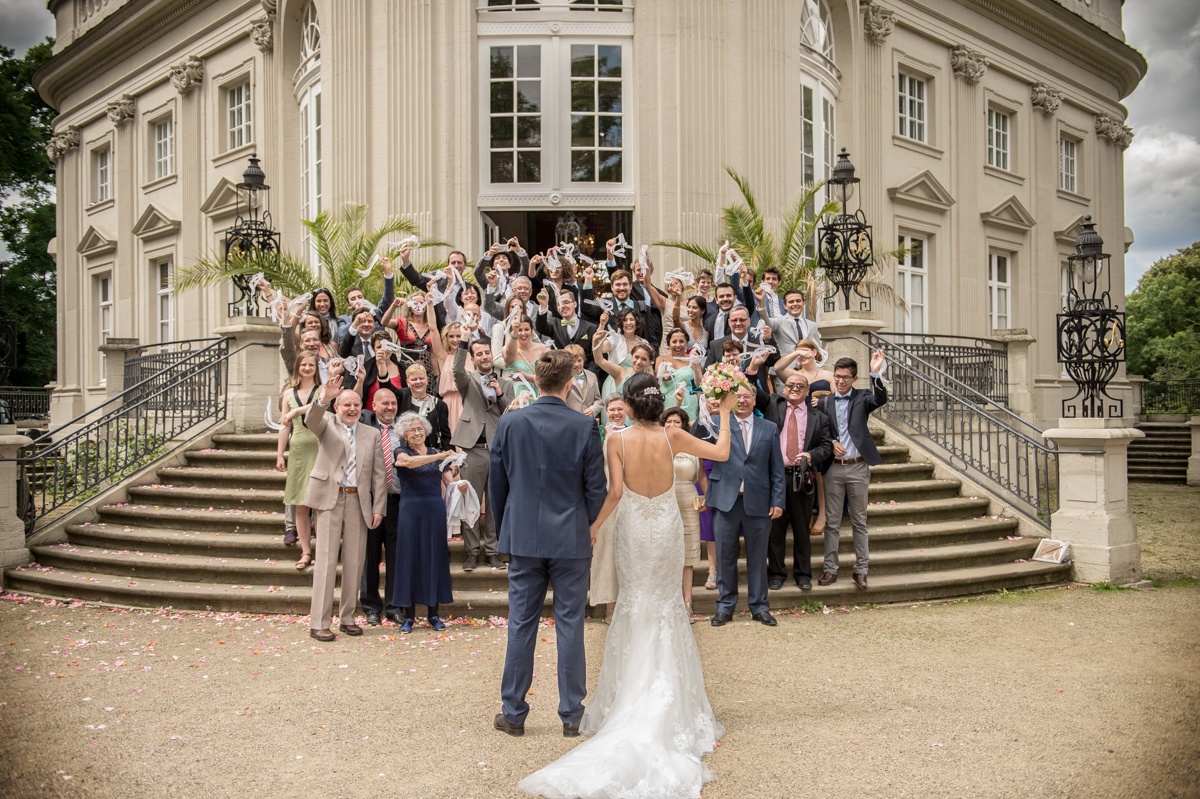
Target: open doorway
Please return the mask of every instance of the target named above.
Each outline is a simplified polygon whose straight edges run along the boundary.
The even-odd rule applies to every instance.
[[[576,211],[565,210],[561,211],[488,211],[481,214],[484,251],[494,242],[515,236],[529,255],[544,252],[551,247],[566,241],[574,243],[580,252],[596,260],[603,260],[606,256],[605,245],[607,240],[623,232],[628,243],[636,241],[632,221],[633,211],[599,210]]]

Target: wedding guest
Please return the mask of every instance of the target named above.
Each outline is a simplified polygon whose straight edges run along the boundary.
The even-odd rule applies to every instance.
[[[473,274],[478,285],[487,287],[485,294],[494,294],[492,301],[497,302],[511,291],[511,279],[519,275],[529,275],[529,258],[516,237],[511,237],[507,241],[494,243],[475,266]],[[484,303],[488,302],[488,297],[484,296]]]
[[[551,299],[548,307],[552,316],[560,316],[559,305],[563,289],[567,289],[577,296],[581,288],[576,281],[576,266],[573,260],[558,251],[556,247],[549,250],[547,256],[537,255],[530,259],[530,276],[534,296],[536,297],[544,290]],[[548,256],[552,253],[557,257],[557,267],[553,259]]]
[[[390,332],[380,329],[371,335],[371,347],[374,353],[374,358],[364,364],[367,368],[365,409],[374,412],[374,396],[380,388],[389,388],[396,396],[406,386],[405,377],[398,361],[393,353],[380,346],[381,342],[391,342]]]
[[[319,330],[305,330],[301,332],[298,339],[294,333],[298,319],[297,314],[290,314],[281,325],[281,335],[280,354],[288,374],[291,374],[294,369],[298,352],[308,351],[318,356],[318,379],[322,384],[327,377],[328,365],[331,359],[323,356],[322,352],[336,352],[335,350],[323,349]]]
[[[301,423],[293,425],[293,419],[307,412],[318,389],[317,374],[318,359],[315,353],[304,352],[296,360],[288,386],[280,396],[281,426],[278,436],[276,469],[287,473],[283,500],[285,505],[293,508],[295,530],[289,535],[285,529],[284,544],[291,546],[299,539],[302,553],[295,567],[302,570],[312,563],[310,511],[305,502],[309,476],[317,457],[318,443],[316,436]],[[289,451],[286,462],[284,456],[285,448]]]
[[[340,340],[338,346],[338,357],[343,359],[354,356],[361,356],[364,362],[374,359],[374,350],[371,344],[372,336],[376,330],[376,319],[373,313],[366,309],[357,309],[352,314],[352,323],[347,332]]]
[[[593,340],[598,326],[579,317],[576,291],[569,286],[559,289],[557,296],[558,315],[550,313],[551,299],[544,289],[537,294],[539,308],[536,324],[538,334],[550,341],[552,346],[559,349],[565,349],[570,345],[580,346],[584,354],[586,368],[599,378],[603,374],[596,364],[592,352]]]
[[[633,275],[622,268],[610,272],[610,287],[612,291],[613,312],[609,314],[596,302],[592,285],[593,270],[589,267],[584,270],[584,283],[582,291],[583,305],[580,312],[587,320],[597,323],[601,331],[607,327],[623,333],[621,311],[632,310],[640,321],[638,327],[640,332],[642,327],[648,324],[645,334],[646,340],[656,342],[661,334],[661,316],[651,315],[651,307],[644,299],[633,296]]]
[[[688,338],[688,347],[698,346],[706,352],[709,344],[708,330],[705,325],[709,304],[702,296],[691,296],[686,302],[686,322],[681,321],[678,305],[674,308],[673,319],[675,328],[684,330]]]
[[[710,506],[706,505],[699,513],[700,533],[700,540],[705,543],[708,565],[708,575],[704,586],[706,590],[715,590],[717,586],[718,567],[717,552],[712,520],[713,512]],[[710,432],[698,421],[691,426],[691,434],[702,438],[708,436]],[[719,410],[720,403],[718,399],[706,398],[705,402],[709,413],[715,418]],[[706,459],[701,459],[706,480],[711,474],[713,467],[713,461]],[[701,494],[706,495],[708,490],[704,489]],[[700,491],[701,487],[697,482],[697,490]]]
[[[763,346],[763,339],[750,331],[751,320],[748,309],[744,306],[739,304],[730,309],[728,316],[728,323],[730,330],[729,336],[712,339],[712,346],[706,357],[705,368],[716,362],[722,347],[727,340],[739,343],[748,351],[754,347]]]
[[[573,356],[574,362],[572,380],[566,399],[568,407],[599,420],[603,409],[598,382],[595,375],[585,368],[585,357],[584,350],[579,344],[570,344],[562,349]]]
[[[831,394],[834,377],[831,371],[818,367],[816,361],[819,350],[817,343],[810,339],[803,339],[796,343],[794,353],[798,366],[798,372],[786,363],[787,355],[781,358],[774,364],[779,381],[786,382],[792,374],[803,374],[808,384],[808,401],[811,407],[815,408],[820,398]],[[824,476],[833,461],[827,458],[823,461],[815,461],[816,492],[813,505],[818,509],[816,518],[812,524],[812,535],[822,535],[826,526],[826,504],[824,498]]]
[[[705,268],[697,272],[695,291],[695,295],[700,297],[711,303],[714,299],[714,276],[712,270]]]
[[[451,604],[453,600],[446,532],[446,510],[443,487],[457,477],[457,468],[440,471],[439,462],[457,455],[453,450],[443,452],[425,443],[432,430],[427,420],[411,411],[398,417],[396,427],[404,435],[395,452],[395,461],[400,482],[400,496],[397,518],[403,521],[397,528],[397,561],[393,590],[393,602],[404,610],[400,633],[411,632],[415,619],[415,604],[427,606],[429,625],[439,632],[447,627],[438,615],[438,604]],[[459,488],[465,492],[465,484]]]
[[[855,551],[854,580],[859,589],[866,590],[869,555],[867,513],[870,466],[883,463],[868,427],[869,414],[887,402],[887,391],[879,374],[887,361],[881,348],[872,355],[870,363],[870,390],[852,388],[857,376],[857,362],[850,358],[841,358],[834,364],[834,392],[822,398],[817,407],[829,420],[833,442],[833,463],[824,478],[826,506],[829,510],[824,533],[824,571],[819,581],[819,585],[829,585],[837,581],[841,518],[837,509],[842,508],[844,499],[848,502]]]
[[[309,310],[317,313],[326,323],[331,332],[336,328],[337,310],[331,290],[322,286],[313,292],[309,305]]]
[[[525,305],[519,296],[510,296],[504,302],[500,310],[502,314],[492,327],[490,333],[490,340],[493,353],[493,365],[499,370],[504,369],[506,365],[503,353],[509,337],[509,328],[507,327]]]
[[[327,321],[317,313],[310,310],[304,313],[299,325],[295,325],[295,318],[293,314],[293,323],[289,326],[298,340],[302,338],[304,333],[311,330],[317,332],[319,337],[319,346],[318,351],[323,361],[330,362],[338,357],[338,344],[333,341],[331,329]]]
[[[644,265],[642,257],[632,264],[633,286],[630,294],[636,298],[640,298],[647,309],[645,315],[646,338],[657,351],[664,328],[663,321],[664,315],[669,319],[670,315],[667,305],[667,296],[654,285],[651,280],[654,267],[650,253],[647,251],[644,256]]]
[[[765,304],[768,296],[764,290],[760,288],[754,292],[761,316],[765,317],[771,329],[775,345],[781,353],[794,350],[799,341],[808,340],[818,345],[821,340],[818,324],[804,316],[805,304],[804,292],[794,289],[786,291],[781,301],[785,312],[780,313],[767,309]]]
[[[317,510],[317,549],[310,614],[310,636],[322,642],[330,642],[336,639],[329,626],[340,550],[346,579],[342,581],[339,604],[340,630],[349,635],[361,635],[363,630],[353,622],[358,600],[359,581],[365,556],[366,530],[380,525],[386,506],[386,481],[380,432],[360,423],[361,399],[354,391],[341,389],[340,363],[331,368],[331,377],[323,386],[304,418],[304,425],[315,434],[319,442],[317,459],[310,475],[304,505]],[[332,404],[336,413],[331,417],[326,412]]]
[[[415,362],[419,362],[426,367],[427,371],[433,372],[433,362],[432,351],[433,341],[437,336],[437,327],[435,307],[423,292],[416,292],[407,298],[398,298],[387,310],[383,317],[382,326],[395,330],[398,344],[408,350],[409,357]]]
[[[346,298],[349,313],[337,317],[334,333],[335,338],[340,341],[346,334],[352,323],[356,303],[366,300],[364,293],[358,286],[347,289]],[[391,263],[385,257],[381,262],[384,279],[384,288],[380,299],[376,304],[377,308],[374,319],[379,323],[383,313],[392,303],[395,295],[394,288],[394,278]]]
[[[690,418],[698,415],[698,393],[692,391],[693,384],[698,386],[702,374],[698,376],[695,372],[697,368],[688,354],[688,336],[684,330],[676,328],[667,333],[665,345],[656,365],[656,372],[660,379],[660,388],[666,398],[685,411]]]
[[[532,298],[532,283],[526,275],[520,275],[512,279],[511,283],[512,297],[520,300],[523,312],[531,318],[537,314],[537,305]],[[485,292],[484,309],[498,319],[506,319],[508,314],[501,311],[501,305],[494,292]],[[503,305],[509,305],[506,300]]]
[[[509,325],[507,338],[504,350],[504,358],[506,365],[506,375],[513,381],[515,394],[529,393],[536,399],[538,395],[533,365],[542,354],[549,349],[539,341],[533,338],[533,324],[531,318],[522,313],[517,315]],[[516,379],[518,375],[524,377],[523,381]]]
[[[360,589],[360,603],[366,615],[367,625],[376,626],[382,623],[381,614],[398,625],[404,621],[401,609],[393,600],[394,579],[397,569],[397,532],[400,482],[394,467],[394,452],[402,437],[395,425],[398,407],[397,397],[391,388],[385,386],[376,393],[375,411],[371,414],[363,413],[363,422],[380,431],[387,497],[386,509],[381,523],[367,531],[364,566]],[[381,562],[385,564],[384,594],[381,601],[379,591]]]
[[[615,514],[611,514],[598,529],[590,569],[589,604],[596,608],[604,607],[604,623],[611,623],[619,588],[613,546],[613,534],[615,526]],[[606,397],[605,408],[609,422],[603,430],[603,442],[604,468],[606,484],[609,478],[608,457],[608,447],[626,427],[627,417],[623,394],[613,393]]]
[[[603,384],[602,392],[606,395],[620,391],[625,379],[634,372],[652,370],[657,352],[641,337],[643,321],[636,311],[627,308],[614,312],[615,320],[610,326],[605,326],[608,316],[607,312],[601,316],[597,336],[601,335],[600,331],[612,331],[593,346],[593,352],[597,359],[596,364],[609,375]],[[640,346],[646,354],[644,363],[634,355]]]
[[[697,456],[681,452],[674,455],[675,494],[683,522],[684,536],[684,562],[682,582],[684,600],[690,616],[694,619],[692,608],[692,593],[695,568],[699,566],[701,550],[699,512],[704,506],[702,496],[707,493],[707,477]],[[663,427],[690,430],[690,417],[679,406],[665,409],[662,416]],[[698,494],[697,486],[701,487]]]
[[[401,273],[414,288],[423,292],[428,290],[430,282],[440,291],[444,294],[451,282],[448,273],[436,272],[421,273],[411,264],[411,251],[409,245],[405,244],[395,253],[401,258]],[[451,250],[447,257],[448,268],[457,272],[460,278],[465,278],[467,269],[465,254],[457,250]],[[381,259],[381,263],[389,259]],[[476,280],[481,284],[482,280]]]
[[[725,282],[717,285],[715,289],[715,301],[716,311],[710,317],[706,317],[705,324],[709,341],[715,345],[716,341],[727,336],[730,332],[728,321],[728,315],[736,303],[736,293],[731,283]]]
[[[462,411],[462,397],[454,383],[453,372],[453,353],[457,350],[462,338],[462,326],[460,322],[447,323],[440,336],[443,346],[443,350],[446,354],[442,363],[437,385],[438,393],[447,406],[449,428],[452,433],[456,426]],[[468,371],[473,370],[473,364],[468,360],[467,367]]]
[[[441,451],[451,450],[450,440],[451,436],[448,407],[444,401],[429,391],[429,376],[421,364],[412,364],[406,370],[406,374],[408,387],[399,392],[398,403],[398,413],[404,415],[415,413],[430,425],[431,430],[428,434],[430,445]]]

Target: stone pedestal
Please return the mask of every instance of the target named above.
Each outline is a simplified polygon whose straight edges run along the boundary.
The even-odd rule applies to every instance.
[[[98,350],[105,355],[104,366],[105,375],[106,401],[121,394],[126,387],[124,383],[124,364],[127,356],[126,349],[139,346],[139,340],[135,338],[109,338],[106,343],[100,345]],[[137,349],[127,354],[133,357],[143,354],[144,350]]]
[[[1140,420],[1144,413],[1143,400],[1143,393],[1144,385],[1149,381],[1144,377],[1137,375],[1127,375],[1127,380],[1130,385],[1132,395],[1130,407],[1126,410],[1126,414]]]
[[[1191,454],[1188,461],[1187,484],[1194,486],[1200,485],[1200,416],[1191,416],[1187,423],[1191,430]]]
[[[1015,329],[998,330],[993,333],[993,338],[1007,343],[1008,364],[1007,385],[1009,410],[1032,423],[1036,421],[1032,391],[1033,373],[1030,367],[1029,348],[1037,340],[1027,332],[1027,329]]]
[[[1128,505],[1127,449],[1131,440],[1145,436],[1141,431],[1127,425],[1127,420],[1109,419],[1060,419],[1058,427],[1042,434],[1059,447],[1059,509],[1051,517],[1051,537],[1070,542],[1078,580],[1091,583],[1108,582],[1115,584],[1127,584],[1140,578],[1140,546],[1137,540],[1136,526]],[[1097,451],[1097,454],[1073,454],[1078,451]]]
[[[30,553],[25,544],[25,527],[17,512],[17,488],[18,464],[11,459],[16,458],[21,447],[32,443],[29,437],[16,434],[16,425],[0,425],[0,568],[30,563]]]
[[[824,367],[832,371],[838,358],[847,357],[853,358],[857,362],[859,381],[855,384],[861,387],[867,385],[869,380],[870,351],[865,344],[868,340],[868,334],[876,332],[884,328],[886,323],[876,319],[867,312],[853,311],[839,311],[823,314],[819,323],[823,346],[830,354]],[[855,337],[865,343],[861,344],[849,337]]]
[[[212,334],[231,338],[228,349],[231,353],[247,345],[251,345],[229,359],[228,371],[227,418],[233,421],[236,433],[265,431],[264,412],[269,399],[277,398],[282,388],[282,362],[279,354],[280,326],[267,318],[242,316],[231,318],[227,326],[215,328]]]

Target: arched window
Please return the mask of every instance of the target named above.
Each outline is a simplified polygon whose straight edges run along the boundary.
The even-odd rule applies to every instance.
[[[801,119],[801,178],[806,185],[829,180],[836,158],[836,105],[840,84],[840,73],[835,63],[834,38],[829,8],[825,0],[803,0],[801,8],[801,24],[799,45],[801,70],[799,106]],[[805,253],[806,258],[815,258],[815,241],[810,241]]]
[[[302,17],[300,49],[301,62],[295,76],[295,95],[300,107],[300,154],[302,219],[313,220],[322,211],[322,140],[320,61],[320,29],[315,5],[309,2]],[[302,251],[310,268],[318,265],[310,234],[306,227],[302,234]]]
[[[834,62],[834,47],[829,8],[825,2],[816,0],[805,0],[801,10],[802,44],[827,60],[831,66]]]

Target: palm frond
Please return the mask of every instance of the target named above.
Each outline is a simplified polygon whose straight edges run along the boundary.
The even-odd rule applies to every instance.
[[[747,180],[730,167],[726,167],[725,171],[734,181],[743,197],[746,204],[755,214],[758,214],[757,205],[751,188]]]
[[[716,252],[702,245],[677,239],[667,239],[653,242],[652,246],[661,246],[681,250],[689,253],[701,259],[704,263],[706,268],[710,268],[716,262]]]

